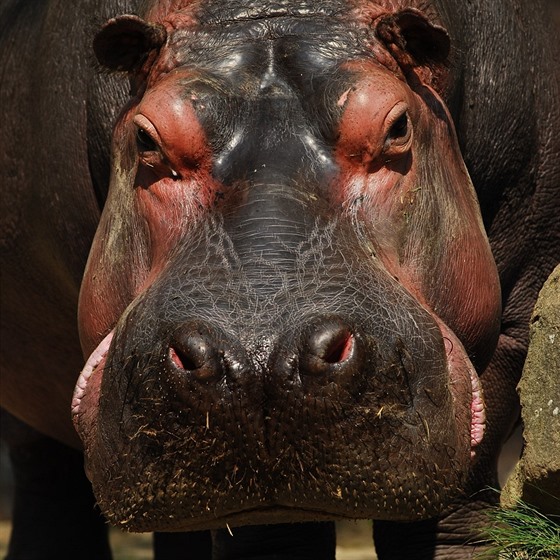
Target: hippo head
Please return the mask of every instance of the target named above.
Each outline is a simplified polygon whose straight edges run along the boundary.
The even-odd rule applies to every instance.
[[[88,473],[101,507],[112,522],[131,530],[185,530],[243,524],[359,517],[408,521],[436,515],[460,494],[484,430],[484,408],[477,374],[488,362],[496,343],[500,313],[499,283],[472,186],[460,154],[452,122],[441,96],[446,88],[449,41],[445,30],[415,9],[390,13],[376,6],[359,10],[341,0],[319,3],[307,1],[225,3],[211,0],[151,10],[144,17],[122,16],[107,22],[93,43],[100,62],[111,69],[130,72],[131,95],[114,128],[111,188],[90,256],[80,298],[80,331],[85,354],[90,356],[78,382],[73,401],[74,422],[85,446]]]

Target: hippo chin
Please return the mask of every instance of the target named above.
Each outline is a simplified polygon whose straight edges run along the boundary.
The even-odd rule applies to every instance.
[[[332,11],[311,2],[288,8],[256,8],[253,17],[211,1],[205,11],[155,8],[144,19],[127,15],[109,21],[95,39],[96,56],[109,68],[131,71],[134,91],[114,130],[111,188],[83,281],[80,304],[80,328],[84,350],[92,353],[77,384],[73,404],[74,421],[85,447],[88,472],[101,508],[113,523],[135,530],[177,530],[287,521],[366,517],[393,520],[422,519],[436,515],[459,495],[484,432],[485,414],[478,374],[493,353],[499,329],[500,291],[496,269],[483,228],[473,188],[456,142],[453,124],[435,88],[450,44],[446,32],[415,9],[390,14],[373,5],[367,16],[337,2]],[[412,35],[423,42],[406,48]]]

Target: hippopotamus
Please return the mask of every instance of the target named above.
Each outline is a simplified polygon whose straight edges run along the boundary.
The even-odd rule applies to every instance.
[[[378,558],[470,558],[477,547],[485,509],[494,502],[499,449],[519,417],[516,387],[527,349],[529,316],[539,289],[559,257],[559,48],[540,3],[436,0],[209,0],[109,1],[68,5],[53,0],[36,3],[14,0],[2,3],[2,223],[2,398],[17,484],[10,559],[65,557],[110,558],[105,531],[82,473],[82,454],[98,507],[110,523],[129,531],[161,532],[159,557],[228,558],[335,558],[334,520],[372,518]]]

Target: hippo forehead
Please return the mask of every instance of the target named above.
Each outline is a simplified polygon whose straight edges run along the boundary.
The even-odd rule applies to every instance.
[[[363,58],[372,59],[371,44],[373,32],[344,16],[351,10],[347,3],[333,2],[317,4],[312,2],[244,3],[223,3],[211,1],[196,8],[193,14],[169,14],[168,19],[173,22],[173,31],[152,70],[147,87],[156,86],[161,78],[175,72],[184,97],[192,102],[214,153],[215,162],[214,175],[226,183],[240,177],[230,166],[247,166],[246,157],[230,157],[235,144],[243,137],[246,151],[262,165],[263,143],[271,147],[295,134],[314,155],[313,159],[328,165],[328,145],[335,142],[342,107],[336,102],[353,81],[348,66],[349,61]],[[297,147],[284,144],[281,158],[285,162],[296,157],[292,151]],[[222,162],[226,162],[226,170],[221,169]],[[252,148],[246,143],[250,136]]]
[[[271,2],[265,2],[257,0],[244,1],[234,0],[225,4],[218,0],[210,0],[201,4],[198,10],[199,20],[208,23],[223,23],[229,21],[235,22],[239,21],[288,16],[298,17],[319,16],[325,16],[332,17],[348,9],[347,3],[334,0],[319,3],[313,0],[283,0]]]
[[[342,63],[368,52],[367,41],[370,31],[349,23],[342,15],[350,10],[345,3],[332,2],[319,6],[309,2],[249,3],[223,3],[211,1],[198,7],[189,22],[177,25],[168,42],[168,48],[162,53],[159,71],[179,66],[187,66],[226,80],[230,85],[239,87],[244,95],[263,96],[263,88],[258,78],[275,71],[284,80],[299,83],[310,82],[312,78],[334,70]],[[170,19],[176,20],[178,14],[170,14]]]

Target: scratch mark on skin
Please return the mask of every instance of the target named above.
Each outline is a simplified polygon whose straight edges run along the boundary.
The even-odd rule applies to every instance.
[[[229,525],[229,524],[226,523],[226,527],[231,537],[233,537],[233,533]]]
[[[206,429],[208,430],[210,428],[209,411],[207,411],[206,414]]]
[[[382,412],[384,408],[384,404],[379,410],[376,415],[376,417],[380,419],[381,417]]]
[[[348,88],[340,97],[338,101],[337,102],[338,107],[342,107],[346,104],[348,97],[349,94],[352,89],[353,88]]]

